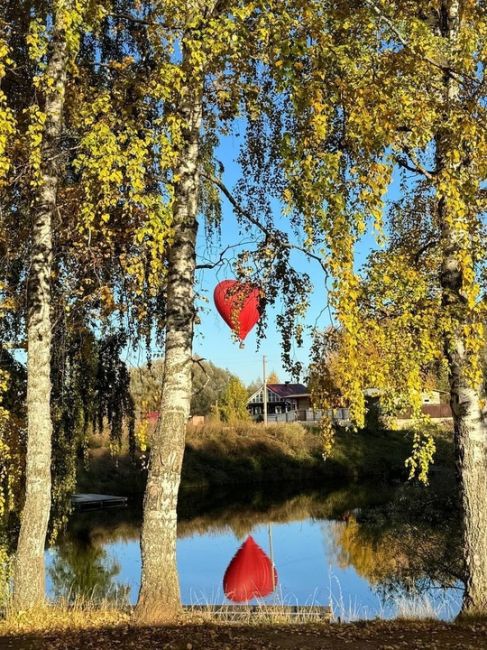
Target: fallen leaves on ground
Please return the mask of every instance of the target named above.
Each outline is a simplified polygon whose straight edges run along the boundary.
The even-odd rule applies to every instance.
[[[264,626],[218,625],[206,623],[140,627],[125,622],[117,626],[97,629],[51,631],[33,634],[0,632],[0,650],[118,650],[122,648],[142,650],[288,650],[338,650],[342,649],[363,650],[487,650],[487,622],[449,624],[439,622],[374,621],[348,624],[318,624],[275,626],[268,625]]]

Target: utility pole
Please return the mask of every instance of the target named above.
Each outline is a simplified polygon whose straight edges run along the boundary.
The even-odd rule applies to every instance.
[[[263,418],[264,426],[267,426],[267,388],[266,365],[266,355],[263,355],[263,412]]]
[[[273,591],[274,593],[276,587],[274,563],[273,541],[272,538],[272,524],[269,524],[268,527],[269,549],[270,556],[272,568],[271,567],[272,577],[272,585]]]

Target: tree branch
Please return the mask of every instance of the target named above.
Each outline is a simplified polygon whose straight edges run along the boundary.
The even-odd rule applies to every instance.
[[[418,168],[414,166],[409,164],[406,160],[396,153],[394,156],[394,160],[403,168],[414,173],[423,173]]]
[[[436,171],[429,171],[420,163],[415,154],[409,147],[405,146],[404,151],[409,157],[413,164],[417,169],[417,170],[425,176],[430,180],[432,180],[434,175],[435,175]]]
[[[447,73],[456,79],[461,83],[463,78],[475,83],[476,84],[481,84],[481,81],[465,73],[454,70],[449,66],[438,62],[422,54],[412,45],[408,41],[402,34],[398,28],[387,15],[385,15],[373,0],[364,0],[365,4],[387,25],[396,36],[405,49],[406,49],[414,55],[445,73]]]
[[[258,228],[262,232],[265,234],[267,239],[277,243],[283,247],[290,250],[296,250],[301,252],[309,258],[318,262],[323,270],[326,276],[328,276],[328,271],[322,257],[313,253],[305,248],[295,244],[290,243],[286,234],[281,231],[267,227],[257,219],[247,210],[242,207],[234,197],[230,191],[220,179],[213,175],[202,173],[203,177],[215,184],[226,197],[238,214]]]
[[[248,242],[241,242],[237,244],[232,245],[228,245],[226,248],[221,251],[219,258],[216,262],[210,262],[201,264],[197,264],[195,268],[196,270],[207,269],[212,269],[218,266],[223,263],[225,253],[232,249],[237,248],[244,246],[248,244],[254,243],[250,241]]]
[[[413,164],[408,163],[408,161],[402,158],[400,154],[393,154],[396,161],[400,166],[414,173],[418,173],[423,175],[430,180],[432,180],[435,173],[428,170],[419,162],[414,154],[408,147],[404,147],[404,153],[409,157]]]
[[[435,246],[439,244],[439,240],[434,239],[425,243],[425,244],[415,251],[414,255],[414,259],[416,263],[419,263],[420,259],[423,254],[424,253]]]
[[[201,358],[201,357],[197,359],[193,357],[192,360],[193,364],[194,364],[198,365],[206,377],[206,380],[204,384],[200,389],[195,392],[192,393],[193,396],[200,394],[206,387],[210,381],[211,378],[205,367],[203,366],[202,362],[207,360],[205,358]]]

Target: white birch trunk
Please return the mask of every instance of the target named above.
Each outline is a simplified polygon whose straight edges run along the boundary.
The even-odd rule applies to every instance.
[[[151,445],[148,478],[144,501],[144,514],[141,538],[142,568],[141,586],[135,613],[137,619],[144,622],[172,619],[180,607],[180,595],[176,559],[177,521],[177,501],[185,443],[186,425],[189,414],[192,389],[192,347],[194,316],[194,280],[196,260],[195,246],[196,242],[199,183],[198,160],[202,111],[201,102],[201,80],[195,81],[188,72],[188,84],[181,109],[181,116],[185,124],[184,145],[180,154],[180,163],[175,173],[179,179],[175,185],[175,200],[173,217],[174,237],[169,256],[164,377],[159,421]]]
[[[443,256],[441,274],[444,309],[455,311],[455,330],[446,336],[445,348],[450,370],[451,405],[453,413],[457,464],[463,513],[463,543],[466,583],[462,610],[463,614],[487,615],[487,417],[481,406],[481,387],[472,386],[467,377],[470,360],[466,351],[463,328],[468,323],[469,313],[462,291],[461,235],[451,227],[445,203],[440,198],[438,206]],[[442,0],[440,26],[441,34],[449,40],[450,51],[454,48],[458,37],[461,17],[459,0]],[[444,98],[446,105],[446,119],[451,107],[459,99],[459,85],[457,79],[445,73]],[[447,129],[437,135],[437,170],[448,164],[449,135]]]
[[[454,419],[457,466],[460,481],[463,516],[463,554],[465,566],[465,589],[462,610],[463,615],[487,615],[487,437],[486,414],[482,412],[479,391],[470,387],[464,379],[465,356],[462,342],[459,335],[455,340],[450,341],[449,356],[450,369],[451,403]]]
[[[45,595],[45,580],[44,551],[51,504],[51,447],[52,429],[50,403],[51,394],[51,292],[52,256],[52,223],[56,205],[58,177],[54,156],[62,129],[66,74],[66,44],[63,32],[56,28],[53,38],[46,75],[54,79],[54,83],[45,100],[46,123],[42,151],[42,184],[32,202],[32,252],[31,267],[28,283],[28,308],[27,325],[28,347],[27,411],[28,427],[25,501],[21,515],[21,524],[14,570],[14,607],[17,611],[30,609],[43,602]]]

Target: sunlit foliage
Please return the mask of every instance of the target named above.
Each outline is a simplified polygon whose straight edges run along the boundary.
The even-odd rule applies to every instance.
[[[222,392],[221,397],[215,407],[216,412],[223,422],[234,423],[251,419],[247,407],[247,403],[248,397],[246,388],[237,377],[231,377],[227,383],[225,390]]]
[[[308,2],[294,15],[295,3],[286,3],[291,21],[276,38],[275,55],[280,64],[273,78],[286,97],[285,113],[277,127],[285,164],[282,195],[294,220],[302,216],[309,244],[322,245],[331,280],[330,300],[340,338],[339,362],[334,369],[335,379],[357,425],[363,427],[365,410],[364,388],[374,387],[382,393],[386,411],[408,403],[419,417],[421,396],[430,367],[449,361],[451,372],[476,390],[480,384],[480,356],[485,318],[485,182],[487,154],[484,58],[487,39],[486,8],[483,1],[456,4],[433,1],[421,4],[367,0],[363,2]],[[354,257],[363,235],[375,233],[377,250],[360,271]],[[431,438],[417,441],[413,455],[414,465],[423,480],[431,454]],[[285,35],[293,33],[292,48]]]

